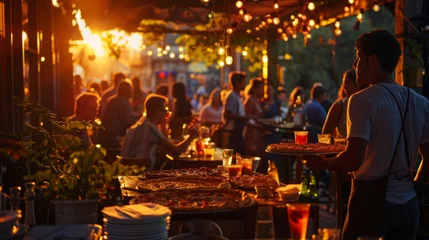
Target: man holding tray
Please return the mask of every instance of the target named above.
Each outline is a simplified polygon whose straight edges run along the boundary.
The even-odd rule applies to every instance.
[[[327,169],[339,172],[352,172],[352,190],[349,201],[349,206],[343,232],[343,240],[356,239],[360,236],[382,236],[386,239],[415,239],[419,220],[419,205],[415,188],[421,184],[427,184],[429,180],[429,101],[412,90],[397,84],[391,76],[398,62],[401,52],[400,45],[394,36],[385,30],[376,30],[360,36],[355,45],[357,58],[354,64],[358,83],[372,85],[350,97],[348,109],[347,146],[345,151],[332,158],[324,156],[305,156],[306,164],[311,170]],[[419,151],[422,157],[419,169],[415,177],[413,171],[417,163]]]

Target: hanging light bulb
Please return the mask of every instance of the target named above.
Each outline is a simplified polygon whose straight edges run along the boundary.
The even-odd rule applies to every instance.
[[[158,47],[157,50],[157,52],[162,52],[162,48],[160,47]]]
[[[351,11],[350,10],[350,8],[346,6],[345,8],[344,6],[344,11],[347,12]]]
[[[244,15],[244,9],[240,9],[239,11],[239,15]]]
[[[273,5],[274,9],[278,10],[276,9],[279,9],[279,5],[277,0],[274,0],[274,7]]]
[[[265,20],[264,22],[263,20],[261,23],[262,26],[265,26],[266,24]]]
[[[225,63],[224,61],[220,60],[219,62],[219,66],[222,67],[224,67]]]
[[[239,0],[236,2],[236,7],[238,8],[242,8],[243,6],[243,2]]]
[[[185,49],[181,46],[179,46],[179,52],[183,52],[184,50]]]
[[[153,52],[152,51],[148,51],[147,54],[148,56],[152,56]]]
[[[297,34],[294,33],[292,36],[295,40],[297,38]]]
[[[180,59],[184,59],[184,54],[182,53],[180,53],[179,56]]]
[[[233,33],[233,29],[231,28],[227,28],[227,34],[231,35]]]
[[[282,28],[278,28],[277,31],[279,34],[283,33],[283,29]]]
[[[337,36],[337,37],[341,35],[342,33],[341,29],[340,28],[336,28],[334,32],[335,36]]]
[[[291,20],[294,20],[296,18],[294,17],[296,16],[292,15],[290,16]]]
[[[252,20],[252,16],[248,13],[244,14],[243,20],[246,22],[250,22]]]
[[[309,2],[307,8],[308,6],[308,10],[313,11],[315,8],[315,4],[313,2]]]
[[[210,0],[201,0],[201,2],[206,3],[210,2],[208,1]]]
[[[248,54],[248,53],[245,49],[243,52],[242,50],[242,55],[245,56],[249,55]]]
[[[251,29],[247,29],[247,31],[246,32],[250,34],[251,33]]]
[[[165,55],[169,52],[167,50],[163,50],[162,53],[164,55]]]
[[[350,4],[354,4],[355,0],[350,0],[348,1]]]
[[[275,17],[273,20],[273,22],[276,26],[277,25],[281,22],[280,21],[279,17]]]
[[[306,33],[306,38],[311,39],[312,37],[312,36],[309,32],[307,35]]]
[[[165,50],[169,51],[171,48],[169,45],[166,45],[165,48]]]
[[[380,5],[376,4],[373,6],[373,11],[378,12],[380,9]]]
[[[260,29],[261,28],[257,27],[256,26],[255,31],[259,31]]]
[[[227,56],[225,60],[225,61],[227,65],[231,65],[233,62],[233,58],[231,56]]]
[[[340,27],[340,21],[337,20],[335,23],[335,27],[338,28]]]
[[[297,26],[299,22],[299,21],[296,17],[295,20],[292,22],[293,26]]]
[[[264,63],[268,63],[268,56],[267,55],[263,55],[262,62]]]
[[[176,53],[172,52],[169,54],[170,58],[175,58],[175,54]]]
[[[315,25],[315,21],[312,19],[309,20],[309,25],[310,27],[314,27]]]
[[[317,23],[315,26],[316,29],[319,29],[320,27],[319,23],[318,25]]]
[[[221,46],[218,50],[218,54],[222,56],[223,55],[225,54],[225,48]]]

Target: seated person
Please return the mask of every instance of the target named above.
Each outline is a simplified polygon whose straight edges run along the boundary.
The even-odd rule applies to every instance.
[[[192,127],[189,132],[190,136],[178,144],[174,144],[160,132],[157,126],[165,124],[166,116],[168,112],[168,99],[160,95],[155,94],[151,94],[147,96],[145,103],[146,117],[141,118],[136,124],[129,129],[125,137],[124,145],[121,153],[121,157],[130,158],[142,159],[148,171],[152,171],[156,162],[156,151],[157,145],[173,155],[179,155],[187,150],[188,147],[192,140],[198,136],[198,131]]]
[[[94,121],[98,115],[100,98],[97,94],[93,93],[85,92],[77,96],[75,103],[74,115],[68,118],[71,121]],[[88,129],[81,129],[76,135],[81,139],[83,148],[88,148],[92,143],[89,137]]]
[[[321,103],[327,99],[327,94],[328,94],[327,90],[323,87],[319,86],[315,86],[311,91],[311,101],[305,105],[304,110],[309,124],[312,125],[319,127],[321,131],[324,124],[326,117],[326,112]]]

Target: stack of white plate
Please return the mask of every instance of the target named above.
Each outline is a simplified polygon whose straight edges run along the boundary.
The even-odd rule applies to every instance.
[[[122,240],[140,239],[163,240],[168,239],[168,232],[171,212],[169,208],[153,203],[143,203],[124,206],[118,206],[108,207],[103,210],[105,231],[109,240],[121,239]]]

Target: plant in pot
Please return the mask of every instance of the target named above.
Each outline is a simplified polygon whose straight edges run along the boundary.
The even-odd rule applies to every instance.
[[[121,164],[119,159],[111,164],[104,162],[106,151],[98,145],[79,151],[76,151],[72,153],[67,161],[58,172],[48,169],[39,171],[32,175],[25,178],[28,180],[34,181],[39,184],[44,191],[45,196],[52,201],[55,207],[55,220],[56,224],[86,224],[98,222],[100,200],[112,199],[114,189],[112,182],[120,175],[131,175],[140,172],[145,169],[135,166],[125,166]]]

